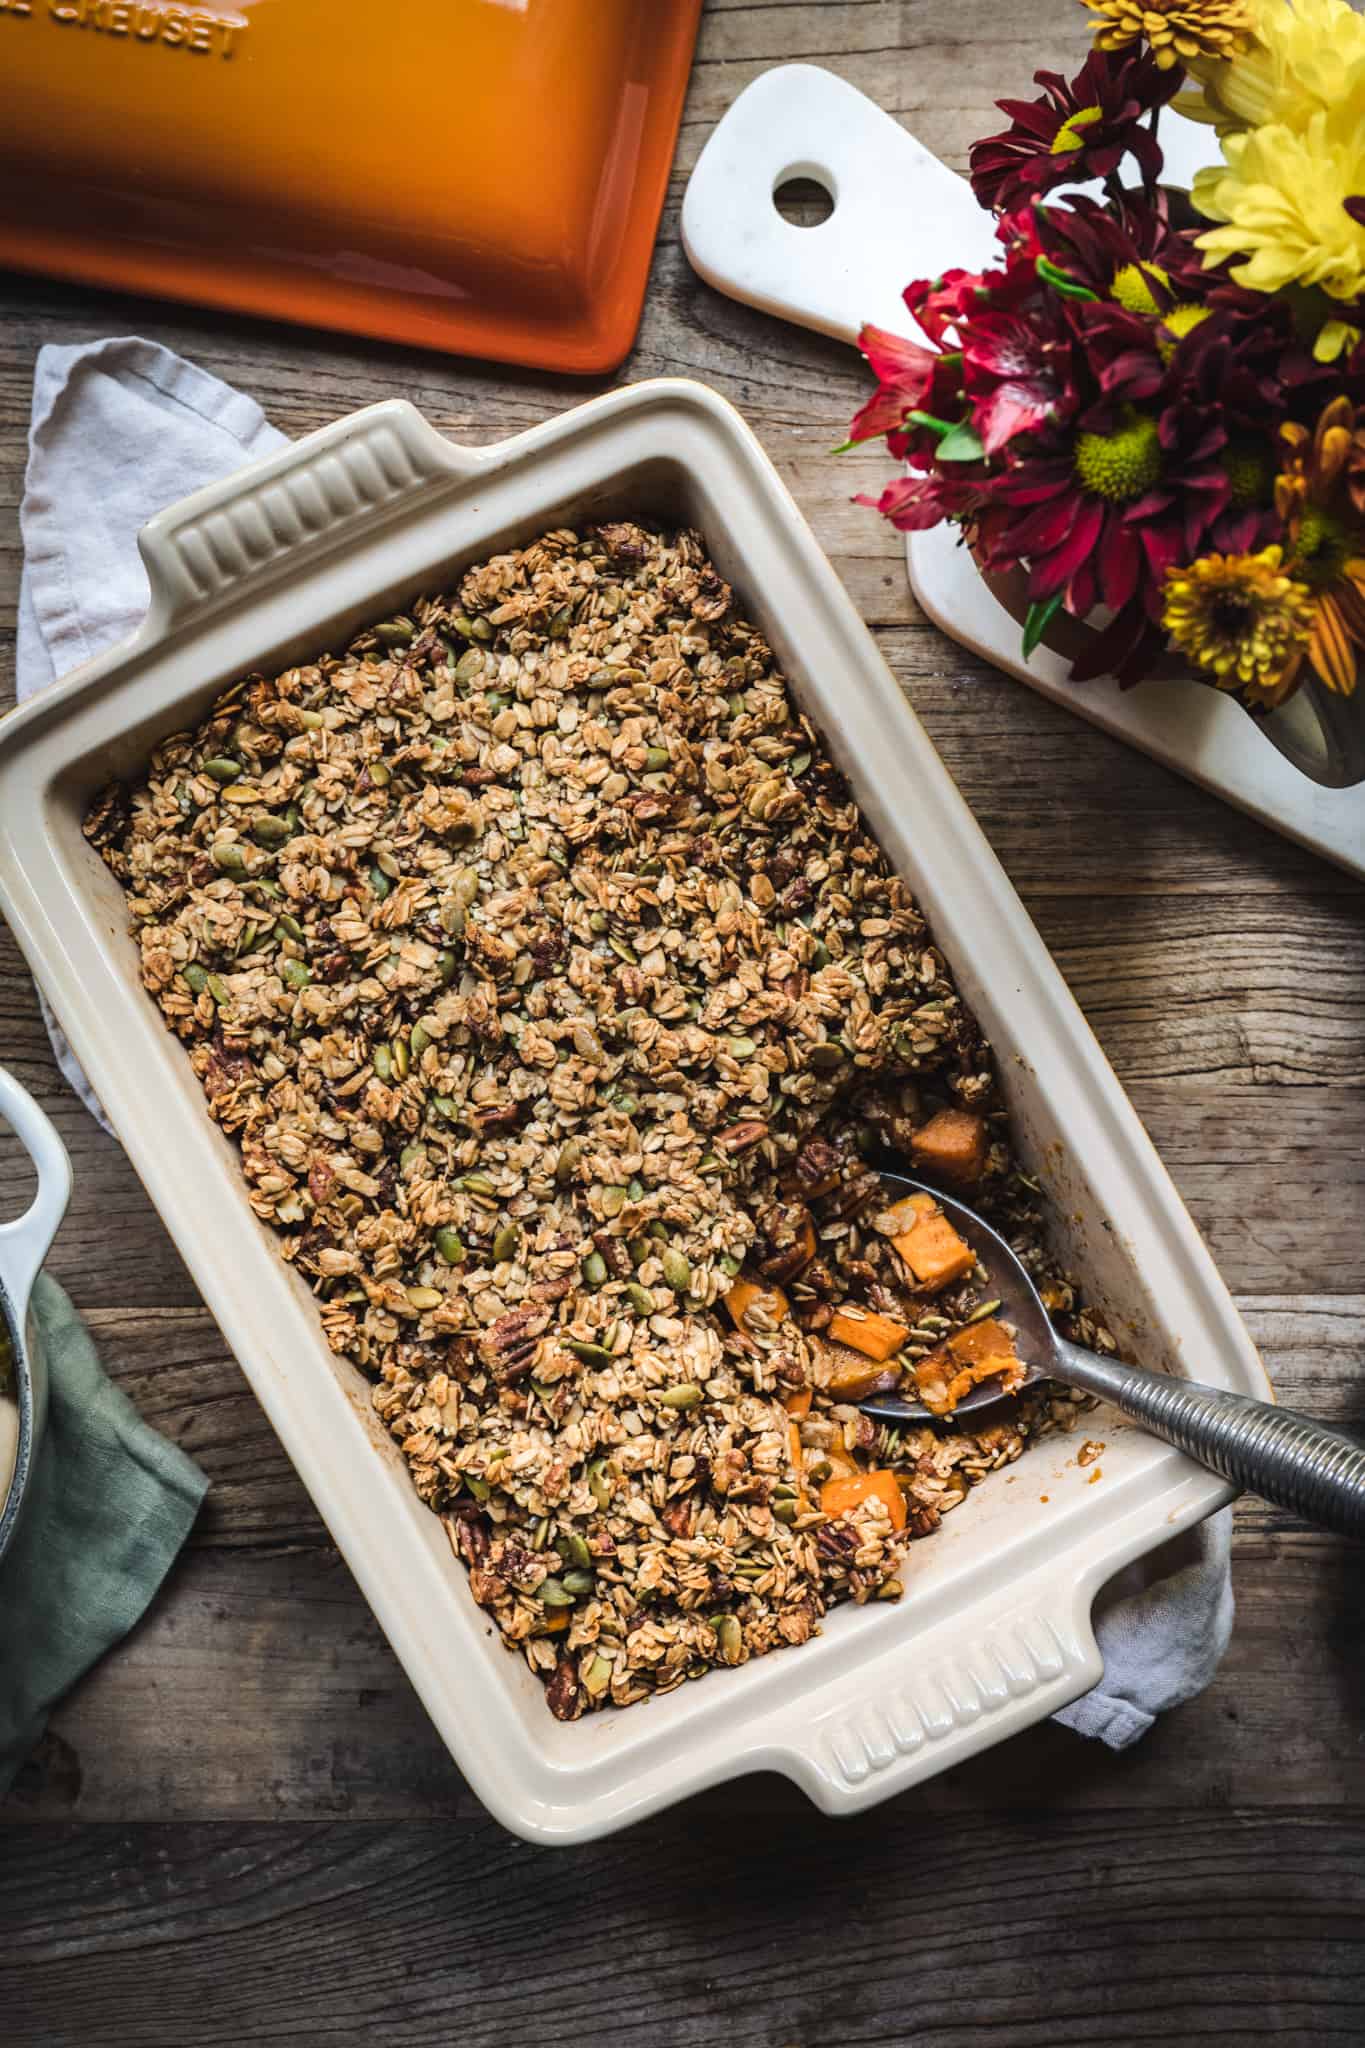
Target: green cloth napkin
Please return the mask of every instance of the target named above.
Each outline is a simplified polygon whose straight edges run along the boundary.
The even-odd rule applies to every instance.
[[[209,1481],[188,1456],[143,1422],[129,1400],[106,1376],[88,1335],[61,1287],[40,1273],[31,1304],[50,1379],[47,1422],[20,1527],[0,1568],[0,1797],[5,1793],[59,1698],[142,1616],[187,1537]]]

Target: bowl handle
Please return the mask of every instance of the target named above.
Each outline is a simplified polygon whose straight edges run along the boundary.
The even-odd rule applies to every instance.
[[[4,1291],[18,1331],[22,1333],[32,1286],[69,1201],[73,1176],[66,1150],[51,1121],[10,1073],[0,1067],[0,1113],[29,1154],[37,1174],[37,1189],[30,1207],[18,1218],[0,1225],[0,1286]]]
[[[440,494],[482,472],[487,454],[451,444],[406,400],[388,400],[368,407],[305,437],[243,474],[232,474],[183,499],[149,521],[138,536],[152,596],[142,634],[151,640],[212,614],[248,584],[254,594],[385,525],[423,496]]]
[[[830,1688],[828,1704],[818,1695],[804,1702],[801,1715],[771,1729],[772,1749],[752,1767],[770,1767],[792,1778],[824,1812],[843,1814],[872,1805],[1048,1716],[1098,1684],[1104,1669],[1090,1617],[1095,1585],[1064,1581],[1055,1566],[1004,1588],[970,1611],[945,1621],[916,1647],[912,1664],[902,1644],[853,1667]]]

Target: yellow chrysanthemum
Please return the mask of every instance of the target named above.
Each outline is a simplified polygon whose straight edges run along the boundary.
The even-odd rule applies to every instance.
[[[1358,120],[1365,121],[1365,19],[1344,0],[1253,0],[1255,42],[1233,61],[1194,60],[1192,67],[1200,91],[1180,97],[1176,106],[1191,117],[1214,122],[1221,133],[1279,123],[1301,132],[1315,114],[1354,105]]]
[[[1166,574],[1163,624],[1173,644],[1193,666],[1227,692],[1240,692],[1248,703],[1267,709],[1285,700],[1298,682],[1315,611],[1308,588],[1283,571],[1283,549],[1272,545],[1256,554],[1236,556],[1211,554]]]
[[[1163,70],[1198,59],[1227,60],[1250,48],[1254,29],[1252,0],[1082,0],[1094,16],[1096,46],[1111,51],[1141,39],[1146,42]]]
[[[1357,409],[1344,394],[1325,405],[1313,430],[1297,423],[1285,423],[1280,430],[1284,465],[1275,483],[1275,510],[1287,530],[1291,573],[1308,589],[1314,608],[1307,658],[1320,680],[1331,690],[1346,697],[1354,693],[1365,658],[1365,406]]]
[[[1335,299],[1352,302],[1365,293],[1365,226],[1346,206],[1365,192],[1365,122],[1359,108],[1345,105],[1330,114],[1314,113],[1300,134],[1279,123],[1228,137],[1224,145],[1226,164],[1198,171],[1191,190],[1195,206],[1208,218],[1224,223],[1197,238],[1209,264],[1231,257],[1241,258],[1230,273],[1239,283],[1269,293],[1293,284],[1316,286]]]

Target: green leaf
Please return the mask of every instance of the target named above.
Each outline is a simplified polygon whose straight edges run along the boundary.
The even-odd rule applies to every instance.
[[[1098,294],[1070,277],[1041,254],[1035,261],[1036,274],[1062,296],[1098,303]]]
[[[936,453],[939,462],[969,462],[984,459],[985,454],[984,445],[969,421],[957,424],[939,443]]]
[[[1063,594],[1059,591],[1044,600],[1035,601],[1030,604],[1023,631],[1022,650],[1025,660],[1029,659],[1040,643],[1052,619],[1061,606]]]
[[[936,432],[942,437],[952,433],[957,423],[949,421],[923,411],[911,410],[906,415],[906,422]]]

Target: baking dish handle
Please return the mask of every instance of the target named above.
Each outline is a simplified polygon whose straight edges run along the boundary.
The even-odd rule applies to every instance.
[[[0,1067],[0,1115],[29,1154],[37,1176],[37,1188],[30,1206],[20,1217],[0,1224],[0,1282],[18,1329],[22,1331],[32,1286],[67,1206],[72,1186],[71,1166],[63,1143],[49,1119],[12,1075]]]
[[[771,1728],[772,1748],[762,1761],[796,1781],[823,1811],[844,1815],[872,1805],[1043,1719],[1097,1685],[1104,1669],[1091,1621],[1094,1584],[1065,1583],[1054,1568],[1016,1583],[962,1616],[944,1622],[931,1638],[916,1644],[912,1666],[902,1643],[855,1667],[833,1688],[827,1706],[817,1697],[804,1702],[801,1714]]]
[[[249,482],[239,473],[208,486],[156,515],[140,532],[139,543],[152,596],[143,633],[151,639],[212,614],[248,584],[254,592],[389,524],[424,496],[436,496],[481,474],[487,453],[450,444],[407,400],[389,400],[370,406],[309,435],[251,469]]]

